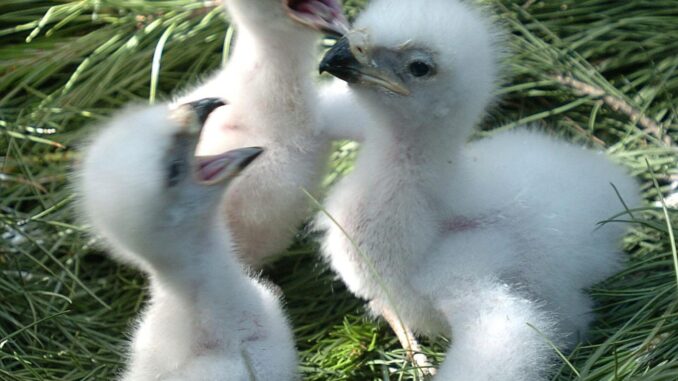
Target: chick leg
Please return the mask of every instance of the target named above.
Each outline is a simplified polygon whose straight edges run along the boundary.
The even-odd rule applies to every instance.
[[[440,367],[438,374],[441,380],[470,381],[500,380],[505,381],[545,381],[555,352],[551,347],[549,340],[557,340],[554,317],[541,309],[537,302],[526,298],[507,285],[489,280],[485,281],[477,281],[457,282],[453,285],[452,293],[445,296],[438,304],[448,320],[452,329],[452,343],[445,361]]]
[[[419,369],[424,376],[433,376],[436,374],[436,370],[423,352],[413,333],[389,308],[385,307],[382,311],[382,316],[393,330],[400,342],[402,347],[406,350],[408,359],[413,363],[415,367]]]

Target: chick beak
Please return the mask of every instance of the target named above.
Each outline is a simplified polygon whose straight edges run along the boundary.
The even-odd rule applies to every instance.
[[[209,116],[213,111],[222,106],[226,105],[222,99],[218,98],[206,98],[185,104],[190,107],[193,111],[197,117],[199,122],[200,126],[203,126],[207,120]]]
[[[196,168],[195,172],[199,182],[206,185],[211,185],[223,182],[227,182],[237,176],[259,156],[264,152],[263,148],[257,147],[247,147],[228,151],[222,154],[211,156],[196,157]]]
[[[182,140],[186,140],[187,142],[196,141],[202,130],[205,123],[213,111],[220,107],[225,105],[223,100],[216,98],[205,98],[193,102],[181,104],[172,108],[170,112],[170,118],[177,123],[180,127],[176,134],[176,145]]]
[[[319,67],[320,73],[326,72],[351,84],[361,84],[369,86],[378,86],[397,94],[405,96],[410,95],[410,90],[397,78],[386,69],[378,67],[374,62],[367,57],[366,47],[352,46],[349,37],[343,37],[326,53]]]
[[[335,0],[282,0],[288,15],[291,19],[307,27],[335,36],[340,37],[349,31],[349,23],[342,11],[341,4]]]
[[[264,150],[258,147],[249,147],[228,151],[218,155],[193,157],[193,172],[197,181],[202,184],[209,185],[220,183],[226,183],[238,175],[258,157]],[[171,157],[185,157],[188,149],[194,154],[199,137],[205,124],[211,113],[220,107],[227,104],[219,98],[205,98],[199,100],[183,104],[173,110],[172,117],[184,127],[175,135],[174,144],[171,148]]]

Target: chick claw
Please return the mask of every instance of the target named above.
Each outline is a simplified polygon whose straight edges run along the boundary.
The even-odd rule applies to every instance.
[[[412,362],[415,368],[419,370],[426,380],[436,375],[436,370],[435,368],[427,357],[423,352],[412,331],[388,308],[383,308],[382,315],[386,321],[395,333],[407,355],[408,360]]]

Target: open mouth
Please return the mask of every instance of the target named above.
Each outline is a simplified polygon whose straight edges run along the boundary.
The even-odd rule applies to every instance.
[[[302,24],[322,32],[338,36],[344,35],[349,29],[348,21],[344,15],[340,3],[336,0],[283,0],[284,5],[286,6],[288,15],[294,20]]]
[[[219,183],[223,180],[234,177],[238,174],[254,161],[264,150],[258,147],[248,147],[228,151],[218,155],[208,156],[197,156],[195,172],[197,179],[200,183],[208,185]]]
[[[174,110],[173,117],[186,128],[175,135],[175,146],[180,148],[192,143],[195,143],[192,164],[194,177],[197,182],[207,185],[213,185],[235,177],[263,153],[263,149],[259,147],[249,147],[233,149],[216,155],[202,156],[197,154],[198,139],[203,130],[210,115],[216,110],[227,104],[221,99],[217,98],[206,98],[180,105]]]
[[[196,157],[196,175],[199,182],[206,184],[213,184],[219,181],[226,168],[229,164],[228,158],[223,156],[225,155],[218,155],[206,157]]]

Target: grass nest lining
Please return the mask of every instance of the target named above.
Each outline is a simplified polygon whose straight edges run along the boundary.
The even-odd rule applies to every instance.
[[[185,0],[140,1],[104,0],[3,0],[0,9],[0,173],[0,380],[111,380],[121,370],[127,330],[147,298],[143,275],[108,260],[72,216],[72,193],[66,183],[70,167],[78,157],[77,145],[89,128],[128,103],[167,98],[218,68],[227,56],[232,32],[217,2]],[[662,207],[661,200],[676,191],[678,165],[678,0],[630,1],[586,0],[486,0],[496,11],[498,20],[511,32],[509,43],[512,54],[505,64],[508,79],[500,89],[501,101],[481,127],[480,137],[533,122],[564,139],[602,149],[641,180],[649,208],[610,218],[628,225],[630,232],[624,243],[630,257],[628,269],[591,290],[600,308],[590,339],[565,356],[554,380],[608,380],[678,381],[678,256],[670,238],[678,225],[678,211]],[[266,272],[284,290],[300,353],[303,378],[309,380],[413,380],[418,378],[387,326],[366,316],[362,301],[353,298],[318,259],[312,238],[301,235],[295,246]],[[350,168],[355,144],[338,145],[328,183]],[[441,339],[423,343],[426,351],[434,361],[442,361],[447,342]],[[354,17],[364,1],[346,1],[347,12]]]

